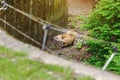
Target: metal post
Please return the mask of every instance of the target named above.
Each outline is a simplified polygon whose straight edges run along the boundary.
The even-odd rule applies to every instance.
[[[110,63],[115,55],[116,55],[118,51],[117,47],[113,47],[113,53],[110,57],[105,64],[102,69],[104,71]]]
[[[1,6],[0,10],[7,10],[7,6],[4,0],[2,1],[1,2],[2,8]]]
[[[105,70],[109,64],[112,60],[115,55],[117,54],[115,53],[113,53],[107,61],[102,69],[103,70]]]
[[[43,27],[44,33],[43,41],[42,48],[43,52],[45,49],[46,40],[47,38],[48,30],[50,27],[50,25],[46,25],[46,23]]]

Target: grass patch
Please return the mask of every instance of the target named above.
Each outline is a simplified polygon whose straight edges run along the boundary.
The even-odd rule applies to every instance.
[[[72,71],[72,70],[54,65],[48,65],[41,62],[36,61],[28,59],[25,54],[26,53],[21,52],[17,52],[9,49],[5,47],[0,46],[0,80],[94,80],[88,77],[79,77],[81,78],[73,76],[74,75]]]

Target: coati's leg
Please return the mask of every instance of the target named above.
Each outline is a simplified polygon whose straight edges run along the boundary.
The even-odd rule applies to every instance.
[[[63,42],[61,47],[62,49],[65,48],[65,47]]]
[[[68,43],[62,43],[62,49],[68,46]]]
[[[74,44],[74,40],[71,44],[72,46]]]
[[[68,47],[74,44],[74,41],[70,42],[72,43],[62,43],[62,49],[66,47]]]

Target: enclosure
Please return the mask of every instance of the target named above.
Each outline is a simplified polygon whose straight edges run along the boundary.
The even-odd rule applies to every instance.
[[[38,18],[40,18],[55,24],[59,25],[63,27],[65,27],[65,26],[67,23],[68,8],[67,7],[67,0],[6,0],[6,4],[7,3],[11,5],[17,9],[18,9],[25,12],[29,14],[29,18],[24,15],[8,7],[7,10],[1,12],[0,15],[1,17],[2,15],[2,18],[8,22],[16,28],[18,29],[27,35],[31,37],[37,41],[41,43],[42,43],[43,35],[43,31],[42,26],[44,26],[36,22],[31,19],[29,19],[33,16],[30,15],[33,15],[37,17]],[[32,44],[33,44],[37,45],[36,44],[26,38],[22,35],[18,33],[7,25],[2,22],[1,23],[1,27],[12,35],[19,39],[23,41],[28,42]],[[53,31],[51,31],[48,38],[52,36],[54,34]]]
[[[89,75],[96,78],[98,80],[102,80],[100,79],[106,80],[106,78],[110,80],[119,80],[120,71],[119,66],[120,68],[120,54],[119,56],[120,50],[120,20],[120,13],[119,15],[120,7],[120,1],[118,0],[110,0],[112,1],[106,0],[10,0],[6,0],[5,4],[2,0],[2,4],[0,6],[0,41],[0,51],[4,50],[2,51],[4,52],[0,52],[0,59],[4,65],[5,61],[1,59],[6,59],[6,61],[9,57],[11,62],[16,65],[17,60],[18,58],[6,56],[6,55],[4,51],[6,48],[2,47],[1,45],[12,48],[12,49],[19,50],[24,52],[29,53],[28,56],[36,60],[45,61],[45,63],[55,63],[58,65],[66,66],[70,66],[77,73],[88,75]],[[90,64],[100,69],[95,69],[95,71],[91,68],[90,67],[90,72],[88,68],[86,68],[90,65],[81,66],[83,65],[78,63],[82,62],[81,61],[86,64]],[[70,37],[67,37],[66,42],[70,43],[70,45],[64,46],[64,42],[66,44],[63,39],[62,35],[66,35]],[[30,45],[28,45],[31,44],[40,48],[44,44],[41,44],[47,40],[47,43],[44,48],[47,50],[43,49],[39,49]],[[59,40],[55,42],[55,38],[54,37],[58,34],[59,34],[61,40]],[[101,73],[105,73],[101,70],[106,70],[112,72],[111,74],[105,72],[106,75],[101,75]],[[43,40],[45,32],[47,33],[48,30],[48,32],[47,39],[44,40]],[[12,37],[11,36],[13,36],[16,38],[29,44],[25,44],[17,40]],[[57,45],[55,44],[60,42],[63,46],[62,47],[59,45],[55,46]],[[73,31],[72,33],[68,34],[67,30],[68,31]],[[43,28],[47,25],[47,29]],[[10,36],[10,35],[6,34],[6,32],[12,35]],[[60,46],[59,50],[56,46]],[[0,67],[3,67],[2,63]],[[4,72],[3,70],[0,75]],[[25,71],[28,72],[29,75],[29,71]],[[22,72],[21,69],[20,72]],[[115,75],[112,74],[115,73]],[[70,38],[73,37],[72,39]],[[58,58],[61,57],[60,59]],[[97,76],[94,75],[99,75]]]

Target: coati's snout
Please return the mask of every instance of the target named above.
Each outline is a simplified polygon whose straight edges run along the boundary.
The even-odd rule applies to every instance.
[[[54,37],[54,40],[58,41],[62,41],[62,36],[60,35],[58,35]]]

